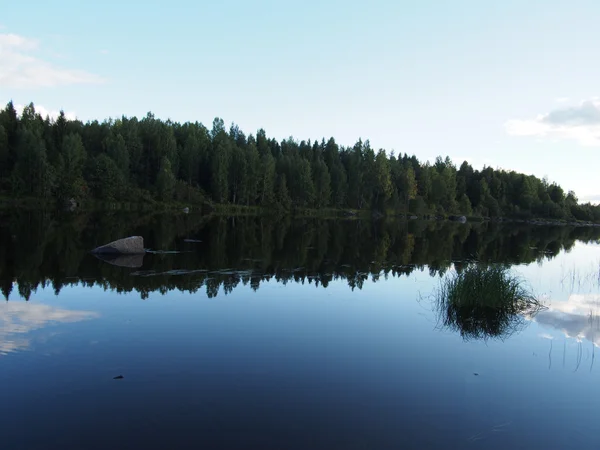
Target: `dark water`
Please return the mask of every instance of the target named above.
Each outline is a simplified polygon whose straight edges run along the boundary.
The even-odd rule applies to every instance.
[[[599,448],[596,414],[600,411],[600,369],[595,364],[595,348],[600,342],[600,263],[599,230],[591,228],[544,227],[532,228],[492,224],[464,225],[428,222],[301,220],[254,218],[212,218],[194,216],[82,215],[58,218],[50,214],[20,212],[0,215],[0,283],[6,300],[0,306],[0,423],[2,448],[13,449],[238,449],[376,449],[429,448],[546,449]],[[459,324],[447,329],[431,295],[443,279],[473,261],[508,264],[549,307],[533,317],[519,317],[519,326],[475,339]],[[143,257],[102,262],[88,253],[94,246],[135,233],[144,236],[149,252]]]

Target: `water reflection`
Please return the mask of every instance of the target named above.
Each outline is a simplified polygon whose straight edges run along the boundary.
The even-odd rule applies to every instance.
[[[456,333],[437,332],[432,311],[416,302],[419,292],[428,293],[449,270],[464,271],[473,259],[504,264],[553,298],[558,298],[560,264],[592,260],[584,245],[555,259],[559,251],[572,249],[576,241],[596,242],[599,230],[587,229],[514,227],[488,223],[462,225],[432,222],[306,220],[180,216],[81,215],[65,217],[20,212],[0,219],[0,286],[10,301],[0,305],[3,353],[29,347],[33,350],[1,358],[0,403],[11,406],[0,417],[4,426],[3,443],[5,448],[110,448],[117,441],[122,448],[468,448],[483,447],[492,449],[597,447],[595,420],[600,387],[592,370],[595,347],[557,336],[552,327],[595,340],[596,321],[589,325],[584,320],[597,297],[571,297],[565,306],[551,302],[549,310],[537,315],[524,332],[504,342],[474,340],[465,344]],[[90,249],[120,237],[140,234],[154,253],[146,254],[142,262],[111,264],[89,255]],[[475,322],[497,335],[505,329],[493,314],[475,309]],[[457,314],[460,329],[473,330],[468,314]],[[227,294],[237,289],[226,301],[206,301],[206,297]],[[153,292],[160,293],[147,302],[138,301]],[[50,334],[54,337],[43,347],[38,343]],[[133,293],[120,296],[109,290]],[[51,352],[52,358],[36,357]]]
[[[571,249],[576,241],[595,242],[600,238],[600,228],[534,227],[490,223],[460,224],[455,223],[387,220],[371,221],[349,220],[286,219],[277,220],[261,217],[210,217],[195,215],[129,215],[105,213],[58,216],[46,212],[16,211],[0,217],[0,288],[7,299],[17,281],[20,297],[27,299],[38,286],[50,283],[57,295],[65,285],[81,283],[87,286],[97,285],[121,292],[137,291],[145,299],[151,291],[165,293],[174,289],[191,292],[205,289],[209,297],[231,292],[239,284],[248,284],[256,291],[262,282],[273,279],[283,283],[294,281],[327,287],[332,280],[344,279],[352,289],[360,289],[367,280],[377,281],[388,276],[406,276],[416,270],[427,271],[433,276],[443,275],[454,264],[458,269],[476,256],[479,261],[518,264],[552,259],[561,251]],[[129,235],[144,235],[146,246],[154,251],[141,258],[120,258],[106,262],[89,255],[89,251],[99,245]]]
[[[48,326],[52,324],[61,324],[77,322],[99,317],[98,313],[89,311],[73,310],[62,309],[42,304],[19,302],[7,302],[0,305],[0,355],[5,355],[12,352],[29,348],[32,342],[31,332]]]
[[[551,304],[547,310],[542,311],[535,317],[535,321],[544,326],[552,328],[563,333],[568,338],[574,338],[580,341],[584,339],[592,343],[596,346],[600,346],[600,295],[592,294],[571,294],[566,302],[555,302]]]

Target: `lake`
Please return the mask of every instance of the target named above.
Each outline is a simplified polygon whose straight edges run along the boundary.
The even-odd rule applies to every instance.
[[[47,212],[16,211],[0,213],[0,285],[5,302],[0,303],[0,410],[2,449],[389,449],[410,448],[563,449],[600,447],[596,414],[600,409],[600,369],[595,362],[595,349],[600,343],[600,228],[534,227],[516,224],[339,220],[101,213],[58,215]],[[476,262],[509,266],[547,307],[534,314],[515,315],[509,327],[495,325],[493,316],[484,316],[485,326],[466,317],[449,324],[434,298],[442,280]],[[94,247],[130,235],[143,235],[148,254],[102,261],[89,253]]]

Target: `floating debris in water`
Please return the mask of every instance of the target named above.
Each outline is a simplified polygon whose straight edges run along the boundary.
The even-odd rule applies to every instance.
[[[230,275],[247,276],[252,275],[254,272],[251,270],[242,270],[228,269],[224,269],[222,270],[212,271],[211,274],[218,275]]]
[[[125,379],[124,378],[124,376],[123,375],[119,375],[112,378],[115,380]]]
[[[174,269],[167,271],[161,272],[157,272],[153,270],[143,271],[137,271],[130,274],[133,276],[137,276],[146,277],[164,275],[170,276],[187,275],[197,273],[207,273],[208,271],[204,269],[186,270],[188,269]]]
[[[188,253],[192,253],[192,251],[187,251],[169,250],[147,250],[146,253],[157,254],[173,254]]]

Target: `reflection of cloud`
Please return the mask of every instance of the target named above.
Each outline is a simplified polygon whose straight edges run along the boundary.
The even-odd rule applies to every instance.
[[[0,355],[23,349],[29,347],[31,341],[25,334],[44,327],[53,323],[71,323],[98,317],[97,313],[89,311],[79,311],[59,309],[47,305],[21,302],[6,302],[0,306]]]
[[[551,327],[561,331],[568,337],[572,337],[580,340],[585,339],[593,343],[597,346],[600,346],[600,295],[588,295],[572,294],[566,302],[554,302],[548,309],[541,311],[535,316],[534,320],[542,325]]]

